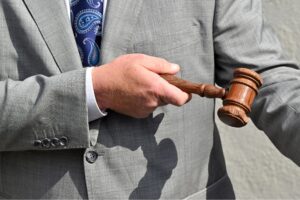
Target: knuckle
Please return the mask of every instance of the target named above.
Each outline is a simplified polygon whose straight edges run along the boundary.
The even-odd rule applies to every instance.
[[[138,69],[137,70],[137,66],[135,64],[134,66],[134,62],[133,64],[124,66],[124,73],[127,74],[136,74]]]
[[[127,54],[119,56],[116,60],[119,61],[123,61],[128,62],[133,64],[139,62],[143,60],[145,60],[146,56],[145,54]]]
[[[133,59],[138,60],[144,60],[146,57],[146,55],[144,54],[131,54]]]
[[[164,63],[169,63],[166,59],[162,58],[157,58],[159,62]]]
[[[131,56],[127,54],[128,55],[122,55],[116,58],[116,60],[122,60],[127,59]]]

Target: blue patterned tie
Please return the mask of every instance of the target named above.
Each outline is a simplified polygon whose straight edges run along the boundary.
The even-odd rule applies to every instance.
[[[71,3],[71,18],[73,30],[79,52],[82,62],[83,66],[97,66],[100,62],[100,52],[102,33],[103,9],[103,0],[71,0],[70,5]]]

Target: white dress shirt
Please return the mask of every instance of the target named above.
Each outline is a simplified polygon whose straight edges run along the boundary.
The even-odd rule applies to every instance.
[[[104,111],[99,109],[97,102],[95,97],[94,90],[92,82],[92,71],[93,67],[89,67],[86,71],[86,99],[88,111],[88,121],[90,122],[99,118],[106,116],[108,114]],[[108,0],[104,0],[103,16],[102,27],[104,27],[105,17],[107,1]],[[65,0],[66,8],[70,19],[70,0]]]

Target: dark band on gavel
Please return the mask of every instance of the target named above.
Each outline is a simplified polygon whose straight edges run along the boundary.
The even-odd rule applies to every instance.
[[[249,121],[249,114],[251,111],[251,107],[256,96],[257,96],[258,90],[262,85],[263,81],[259,74],[251,70],[244,68],[237,68],[234,72],[234,76],[233,80],[231,80],[229,89],[219,88],[213,85],[209,84],[198,83],[194,83],[184,80],[172,75],[167,75],[165,74],[159,75],[166,80],[171,84],[177,87],[183,91],[190,94],[197,94],[202,97],[213,98],[221,98],[223,101],[223,106],[218,111],[218,115],[221,121],[230,126],[237,127],[241,127],[246,125]]]

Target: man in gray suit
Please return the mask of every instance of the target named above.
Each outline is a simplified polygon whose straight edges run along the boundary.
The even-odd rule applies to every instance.
[[[159,73],[175,74],[187,80],[228,86],[234,69],[240,65],[261,72],[264,84],[253,106],[252,119],[257,126],[265,132],[280,151],[300,165],[299,153],[300,135],[295,131],[300,129],[299,119],[300,71],[296,64],[283,58],[279,42],[262,20],[261,0],[112,0],[104,1],[106,9],[105,22],[101,44],[101,63],[96,68],[84,68],[77,46],[70,21],[70,5],[63,0],[1,0],[0,5],[0,171],[0,194],[1,198],[114,199],[167,199],[234,198],[234,192],[227,174],[218,132],[214,122],[214,99],[193,98],[161,79]],[[87,0],[94,5],[104,2]],[[73,0],[71,4],[76,4],[79,0]]]

